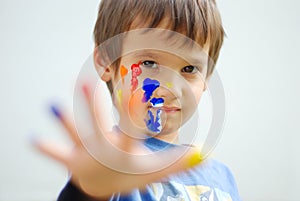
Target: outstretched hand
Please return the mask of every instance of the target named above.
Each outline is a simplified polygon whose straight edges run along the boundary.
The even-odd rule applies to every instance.
[[[153,152],[146,147],[141,139],[135,139],[125,134],[116,128],[109,131],[105,129],[100,129],[101,125],[105,125],[105,117],[99,120],[103,122],[97,122],[97,116],[107,117],[108,114],[102,114],[103,108],[95,110],[92,98],[88,88],[84,87],[84,94],[92,121],[94,134],[83,139],[79,135],[72,118],[67,116],[59,108],[53,107],[52,110],[55,115],[60,121],[67,132],[66,132],[74,144],[74,147],[70,148],[51,143],[47,141],[39,140],[35,143],[36,147],[44,154],[54,159],[68,168],[72,175],[71,179],[73,183],[89,195],[98,198],[106,198],[114,193],[119,192],[125,193],[130,191],[135,188],[143,188],[148,184],[159,180],[166,177],[171,174],[188,169],[200,163],[202,159],[200,151],[192,147],[180,146],[175,146],[171,148],[157,152]],[[100,115],[94,111],[100,111]]]

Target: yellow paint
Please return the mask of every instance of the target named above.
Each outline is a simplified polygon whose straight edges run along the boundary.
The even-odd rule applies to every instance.
[[[122,97],[122,90],[120,89],[118,90],[117,91],[117,98],[119,105],[121,105]]]
[[[172,88],[173,86],[174,85],[170,82],[167,82],[166,85],[168,88]]]
[[[196,151],[196,152],[192,154],[188,160],[188,167],[193,167],[197,165],[203,161],[203,157],[201,153],[198,151]]]

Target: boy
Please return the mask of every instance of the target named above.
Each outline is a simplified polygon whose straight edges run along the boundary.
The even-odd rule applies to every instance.
[[[205,83],[212,73],[223,41],[224,33],[219,14],[214,0],[102,0],[94,32],[95,41],[94,62],[97,71],[102,80],[106,82],[112,96],[114,105],[117,109],[119,116],[118,126],[114,127],[113,131],[109,131],[102,108],[95,110],[90,87],[84,86],[83,90],[92,115],[93,131],[98,135],[82,136],[83,131],[76,126],[77,130],[68,118],[64,116],[58,108],[52,106],[52,111],[61,121],[76,145],[72,151],[61,151],[56,147],[50,146],[46,143],[38,143],[38,147],[44,152],[67,166],[72,173],[71,180],[60,194],[58,201],[120,200],[240,200],[233,177],[228,169],[223,165],[213,160],[207,160],[202,163],[203,158],[194,147],[178,145],[178,133],[180,128],[191,116],[195,111],[205,87]],[[101,111],[99,115],[94,111]]]

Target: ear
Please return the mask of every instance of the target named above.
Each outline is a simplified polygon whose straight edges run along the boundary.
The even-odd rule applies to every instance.
[[[114,71],[111,66],[107,63],[108,59],[107,58],[103,58],[103,56],[104,55],[100,54],[98,46],[96,47],[95,47],[93,56],[94,58],[94,64],[97,72],[99,76],[103,81],[107,82],[111,80],[114,73]]]

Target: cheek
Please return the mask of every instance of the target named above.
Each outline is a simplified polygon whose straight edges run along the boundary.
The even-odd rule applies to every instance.
[[[196,95],[195,96],[195,97],[197,101],[198,104],[200,100],[202,95],[205,90],[205,81],[200,81],[198,85],[196,86],[199,86],[195,89],[194,90]]]
[[[128,110],[128,114],[127,112],[126,118],[129,118],[132,124],[140,128],[144,128],[145,126],[145,121],[144,121],[147,114],[147,104],[142,102],[143,94],[142,90],[137,90],[129,99],[128,106],[127,104]]]
[[[134,94],[133,95],[129,97],[129,108],[132,109],[136,107],[134,106],[139,106],[137,105],[141,104],[141,100],[139,98],[140,96],[136,93]]]
[[[196,83],[192,85],[190,85],[190,89],[189,93],[192,93],[190,97],[193,97],[196,102],[199,103],[200,100],[203,92],[204,92],[204,84],[203,82],[200,82]]]
[[[185,98],[183,100],[184,108],[185,108],[183,112],[184,119],[189,118],[197,109],[199,103],[201,99],[203,93],[204,87],[203,83],[199,83],[195,84],[191,84],[189,87],[189,88],[184,95]]]
[[[128,103],[128,107],[130,114],[133,114],[138,115],[135,113],[141,112],[139,111],[143,111],[148,108],[146,108],[146,104],[142,102],[143,97],[143,93],[142,90],[138,90],[133,93],[135,94],[132,94],[129,98]]]
[[[196,102],[199,103],[203,92],[203,89],[200,90],[198,89],[194,91],[195,97]]]

